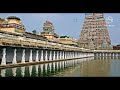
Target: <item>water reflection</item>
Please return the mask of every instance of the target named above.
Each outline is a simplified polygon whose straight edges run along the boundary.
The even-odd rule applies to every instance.
[[[104,77],[113,76],[120,76],[120,69],[119,71],[120,65],[120,57],[93,57],[91,58],[87,58],[75,60],[62,61],[58,62],[54,62],[42,64],[26,66],[22,67],[10,68],[5,69],[1,69],[0,72],[1,73],[0,76],[3,77],[92,77],[92,76],[96,77],[100,76]]]
[[[15,77],[16,76],[16,72],[17,68],[12,68],[13,76]]]

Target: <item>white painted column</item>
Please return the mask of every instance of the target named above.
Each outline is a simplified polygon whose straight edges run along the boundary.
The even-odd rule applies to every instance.
[[[59,57],[61,61],[61,50],[60,52],[60,57]]]
[[[66,54],[67,53],[66,50],[64,54],[65,58],[66,59],[67,59]]]
[[[68,58],[70,58],[70,52],[68,52]]]
[[[14,55],[12,64],[16,64],[17,63],[16,58],[16,51],[18,50],[14,49]]]
[[[25,67],[21,67],[21,74],[23,78],[25,75]]]
[[[59,60],[59,51],[57,51],[57,60]]]
[[[36,53],[36,62],[40,61],[39,60],[39,56],[38,58],[39,54],[39,50],[37,50]]]
[[[46,61],[48,61],[48,54],[46,49],[45,60]]]
[[[12,68],[12,72],[14,77],[16,76],[16,72],[17,68]]]
[[[111,57],[111,53],[109,53],[110,58]]]
[[[52,51],[50,51],[50,55],[49,60],[52,60]]]
[[[61,59],[65,59],[64,56],[65,58],[64,54],[64,50],[63,52],[63,57],[62,55],[63,58]]]
[[[72,58],[72,54],[70,50],[70,60]]]
[[[54,50],[53,56],[53,60],[55,60],[55,52]]]
[[[69,52],[67,50],[67,56],[66,54],[68,60],[69,56]]]
[[[62,59],[63,51],[61,51],[61,61]]]
[[[39,61],[43,61],[43,50],[41,50],[41,60]]]
[[[25,63],[25,49],[23,49],[22,58],[22,59],[21,63]]]
[[[6,65],[6,48],[3,48],[3,53],[1,65]]]
[[[114,58],[114,54],[113,52],[113,56]]]
[[[29,62],[32,62],[32,48],[30,51]]]

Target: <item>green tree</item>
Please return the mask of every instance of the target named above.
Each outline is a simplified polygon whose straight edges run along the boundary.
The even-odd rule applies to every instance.
[[[33,34],[37,34],[37,31],[35,30],[32,31]]]

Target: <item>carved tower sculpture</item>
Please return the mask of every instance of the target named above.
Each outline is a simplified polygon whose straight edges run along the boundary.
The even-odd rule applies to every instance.
[[[79,38],[78,43],[81,48],[94,49],[110,49],[111,45],[111,42],[109,34],[106,23],[104,17],[103,13],[87,13],[86,15],[85,13],[85,18],[84,22],[80,35],[80,40]]]

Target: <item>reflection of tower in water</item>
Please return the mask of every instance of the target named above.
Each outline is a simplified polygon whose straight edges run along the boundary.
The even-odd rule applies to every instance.
[[[80,63],[80,76],[87,77],[85,76],[90,77],[107,77],[108,76],[110,71],[110,68],[111,64],[110,66],[111,60],[104,59],[100,58],[101,59],[100,61],[98,57],[96,60],[88,60]]]

